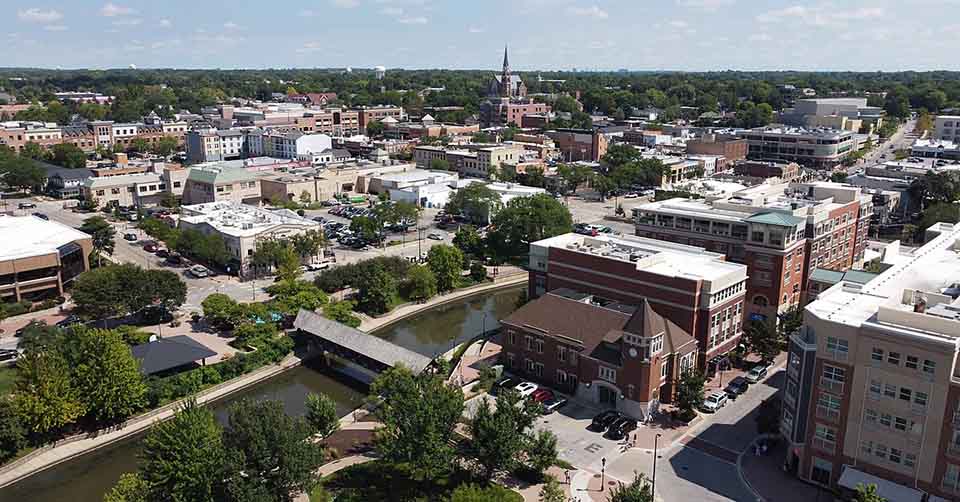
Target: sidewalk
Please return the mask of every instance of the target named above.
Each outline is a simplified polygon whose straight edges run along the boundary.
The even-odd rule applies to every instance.
[[[505,276],[501,275],[498,279],[491,283],[455,291],[448,294],[435,296],[426,302],[418,304],[412,303],[397,308],[382,317],[372,318],[365,316],[361,316],[362,320],[359,330],[366,332],[371,332],[403,319],[427,310],[436,306],[478,294],[521,284],[527,281],[527,274],[514,274]]]
[[[37,450],[0,468],[0,487],[6,486],[38,472],[73,458],[116,442],[146,430],[156,423],[171,418],[185,400],[181,400],[129,419],[118,429],[94,432],[65,439]],[[290,355],[278,364],[263,367],[255,371],[209,389],[196,396],[197,403],[202,404],[222,398],[263,380],[300,365],[301,361],[298,357]]]
[[[797,478],[783,471],[782,467],[788,452],[786,442],[780,441],[778,445],[769,450],[766,455],[756,456],[750,449],[742,454],[738,465],[741,477],[752,490],[763,500],[767,502],[806,502],[816,500],[818,491],[815,486],[802,482]],[[830,496],[823,496],[821,500],[830,500]]]

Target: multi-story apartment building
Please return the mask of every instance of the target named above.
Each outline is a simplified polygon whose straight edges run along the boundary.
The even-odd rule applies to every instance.
[[[849,155],[858,149],[854,132],[827,128],[808,129],[800,127],[768,126],[736,131],[737,136],[747,140],[748,146],[748,158],[755,160],[774,160],[796,162],[807,167],[824,168],[831,168],[839,164]]]
[[[732,196],[711,200],[677,198],[642,205],[634,209],[637,235],[701,247],[725,254],[731,261],[747,265],[749,275],[746,311],[750,319],[760,320],[772,318],[802,304],[809,274],[817,267],[838,270],[846,270],[862,262],[871,211],[871,198],[854,187],[832,183],[763,184],[736,192]]]
[[[0,233],[6,237],[4,245],[0,247],[0,301],[38,300],[64,294],[64,286],[88,268],[88,257],[92,250],[91,236],[58,222],[45,220],[34,216],[14,216],[0,215]]]
[[[849,493],[860,483],[877,485],[879,494],[888,500],[909,500],[937,502],[960,499],[960,367],[957,360],[960,338],[960,226],[939,223],[926,232],[934,237],[920,248],[888,255],[883,259],[892,266],[865,284],[843,281],[824,291],[804,311],[804,327],[790,339],[781,429],[790,443],[786,467],[805,480]]]
[[[934,122],[934,131],[932,137],[934,140],[949,141],[955,144],[960,144],[960,116],[952,115],[938,115]]]
[[[672,322],[696,339],[700,356],[697,366],[710,371],[709,361],[735,348],[740,338],[747,290],[747,269],[745,265],[725,261],[724,254],[707,251],[703,248],[635,237],[586,236],[577,234],[565,234],[530,244],[528,294],[532,299],[559,288],[573,289],[622,303],[638,305],[648,302],[656,312]]]
[[[22,148],[28,143],[35,143],[44,147],[49,147],[63,142],[63,134],[60,128],[54,123],[49,123],[29,121],[13,121],[0,123],[0,145],[4,145],[19,153]]]
[[[505,164],[515,165],[521,163],[529,156],[523,145],[519,144],[501,144],[493,146],[467,145],[456,150],[433,146],[419,146],[414,149],[414,160],[419,168],[430,169],[434,160],[444,160],[449,164],[449,168],[456,171],[462,176],[467,177],[488,178]]]
[[[642,420],[661,402],[671,402],[676,382],[684,370],[694,366],[697,355],[697,345],[692,336],[670,320],[658,314],[646,300],[641,300],[639,305],[626,305],[567,289],[556,289],[528,303],[503,320],[503,362],[509,368],[534,380],[544,382],[573,396],[606,408],[616,409]]]
[[[405,114],[402,107],[389,105],[377,105],[375,106],[364,106],[360,107],[356,110],[359,117],[359,126],[361,133],[365,131],[368,124],[374,121],[382,121],[389,117],[399,122],[405,120]]]
[[[186,135],[186,149],[188,161],[196,163],[209,162],[237,159],[245,156],[247,151],[246,136],[243,131],[236,129],[224,130],[204,129],[188,131]]]

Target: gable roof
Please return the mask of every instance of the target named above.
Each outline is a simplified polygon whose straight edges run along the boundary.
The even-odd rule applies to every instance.
[[[630,318],[630,314],[605,308],[551,293],[547,293],[539,298],[524,305],[501,322],[559,337],[582,344],[586,353],[590,353],[603,342],[606,335],[612,331],[621,330]]]
[[[213,350],[185,335],[164,338],[132,347],[131,350],[133,357],[140,361],[140,370],[142,374],[148,375],[192,363],[218,354]]]

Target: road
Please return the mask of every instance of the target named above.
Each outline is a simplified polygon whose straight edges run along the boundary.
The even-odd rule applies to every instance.
[[[853,166],[848,167],[848,173],[853,174],[866,166],[872,166],[888,160],[894,160],[894,151],[901,149],[909,149],[913,142],[917,137],[913,132],[916,124],[916,120],[911,119],[900,126],[896,132],[886,140],[864,156],[862,160]],[[882,157],[886,154],[886,158]]]

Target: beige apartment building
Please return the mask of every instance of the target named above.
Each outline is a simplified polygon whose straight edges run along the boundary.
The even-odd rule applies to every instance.
[[[456,171],[463,177],[487,178],[504,164],[516,165],[522,162],[527,158],[525,154],[526,150],[522,144],[504,144],[500,145],[467,149],[451,150],[433,146],[420,146],[414,149],[414,160],[418,168],[431,170],[434,160],[444,160],[448,162],[450,170]]]
[[[781,428],[790,445],[785,467],[804,480],[850,493],[858,483],[876,484],[880,495],[890,501],[941,502],[960,499],[960,368],[957,364],[960,330],[960,225],[938,224],[928,230],[929,242],[912,251],[888,250],[883,259],[892,267],[863,285],[845,280],[822,292],[804,311],[804,326],[790,341]]]

